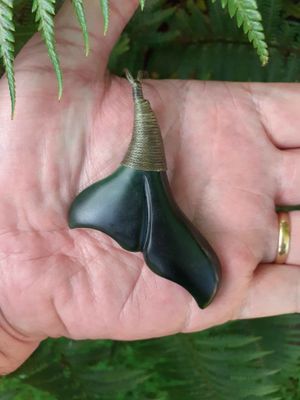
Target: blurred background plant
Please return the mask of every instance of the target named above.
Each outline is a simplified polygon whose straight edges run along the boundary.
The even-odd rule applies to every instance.
[[[93,399],[130,400],[200,400],[247,399],[300,400],[300,317],[295,315],[236,322],[202,332],[136,342],[90,341],[75,342],[65,339],[45,341],[25,365],[12,375],[2,378],[0,382],[0,400],[88,400]],[[283,81],[294,82],[300,80],[300,1],[283,0],[153,0],[140,1],[143,11],[139,10],[130,22],[115,47],[109,62],[111,72],[122,75],[125,66],[135,73],[139,70],[145,70],[152,78],[182,78],[245,81]],[[59,0],[0,0],[0,55],[2,59],[0,75],[6,70],[12,101],[12,110],[16,99],[13,64],[14,56],[38,29],[42,32],[57,78],[59,97],[63,92],[63,73],[59,65],[59,55],[55,49],[53,17],[63,1]],[[83,32],[83,41],[87,55],[89,51],[88,31],[84,15],[84,1],[73,0],[74,9]],[[105,33],[109,28],[108,0],[101,0]]]

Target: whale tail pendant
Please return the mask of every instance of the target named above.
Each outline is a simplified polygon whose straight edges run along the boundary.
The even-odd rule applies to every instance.
[[[121,164],[113,174],[102,180],[95,183],[84,190],[73,200],[69,211],[68,220],[70,228],[90,228],[104,232],[118,242],[124,249],[134,252],[142,252],[146,263],[153,272],[182,286],[192,295],[201,308],[205,308],[213,299],[217,291],[220,278],[220,263],[212,248],[176,205],[169,186],[166,171],[166,162],[162,138],[158,124],[149,102],[143,96],[140,78],[134,79],[127,70],[127,78],[132,85],[135,108],[135,119],[132,139],[127,152]]]

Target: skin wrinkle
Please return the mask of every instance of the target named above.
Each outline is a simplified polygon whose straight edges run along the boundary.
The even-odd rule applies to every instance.
[[[136,289],[136,288],[138,285],[143,272],[144,266],[143,267],[139,269],[139,273],[138,273],[137,277],[134,282],[133,285],[128,292],[128,293],[123,302],[120,306],[120,310],[119,312],[118,319],[121,320],[122,318],[122,316],[125,312],[126,306],[127,306],[129,302],[134,296]]]
[[[215,165],[216,155],[217,152],[216,149],[218,145],[218,141],[217,140],[220,136],[220,128],[219,109],[218,105],[215,100],[214,103],[214,125],[214,132],[212,135],[212,142],[210,148],[211,150],[210,155],[211,153],[210,161],[211,166],[212,170],[214,165]],[[213,179],[215,179],[213,175],[209,174],[204,185],[203,190],[207,189]]]
[[[85,72],[85,68],[83,65],[81,68],[77,67],[78,68],[73,68],[65,66],[63,72],[64,81],[65,79],[75,76],[80,82],[81,80],[82,85],[89,86],[94,85],[94,77],[91,76],[90,71],[87,73]],[[37,64],[38,65],[30,64],[29,66],[25,67],[22,66],[15,70],[17,78],[20,73],[27,73],[31,74],[34,72],[39,72],[44,75],[49,73],[49,78],[53,76],[54,72],[53,71],[53,67]],[[53,94],[47,95],[43,93],[43,98],[45,99],[49,98],[49,99],[53,100]],[[66,90],[64,90],[63,96],[61,100],[63,102],[66,98]],[[53,85],[53,91],[56,91],[56,87]],[[76,96],[76,94],[73,95]]]
[[[213,169],[213,165],[215,164],[215,158],[217,142],[217,138],[218,138],[220,133],[219,120],[219,113],[218,111],[219,109],[217,104],[214,100],[214,114],[215,118],[213,119],[214,121],[214,125],[215,129],[213,129],[212,140],[212,142],[210,146],[210,153],[211,155],[210,160],[211,169]],[[200,204],[202,203],[201,194],[203,197],[203,192],[208,188],[210,184],[213,179],[213,175],[209,174],[207,175],[209,176],[205,178],[207,179],[202,181],[202,188],[197,198],[194,203],[196,204]],[[199,210],[197,210],[197,207],[194,207],[194,212],[191,221],[194,222],[199,221]],[[203,91],[205,92],[207,87],[205,83]],[[196,222],[196,226],[200,228],[202,224],[198,224],[198,226]]]
[[[70,190],[70,198],[74,198],[76,193],[80,190],[80,183],[82,180],[83,171],[85,171],[86,156],[85,158],[84,155],[88,146],[88,134],[87,136],[85,132],[82,136],[81,144],[80,149],[81,147],[81,152],[80,163],[79,161],[77,165],[76,172],[72,173],[72,177],[71,181],[75,182],[74,183],[73,190]]]
[[[72,335],[63,319],[59,310],[59,307],[56,306],[55,299],[52,297],[51,296],[50,303],[51,307],[59,323],[62,327],[63,329],[63,333],[60,335],[64,336],[71,337]]]
[[[180,122],[179,124],[181,128],[181,132],[186,130],[185,129],[187,116],[187,110],[188,100],[191,90],[191,82],[189,81],[185,81],[183,86],[182,89],[183,96],[182,94],[181,102],[183,105],[184,106],[180,108],[179,118]]]
[[[231,321],[243,319],[243,317],[244,313],[248,306],[248,300],[247,293],[245,293],[245,295],[242,299],[240,305],[237,309],[238,310],[234,310],[235,312],[233,313]],[[256,273],[256,272],[254,269],[253,273],[253,277]]]
[[[256,268],[252,269],[253,268],[249,268],[248,278],[247,280],[248,284],[247,286],[247,290],[244,291],[244,295],[241,300],[239,306],[238,304],[236,308],[233,308],[231,317],[230,321],[233,321],[239,319],[243,319],[242,315],[248,304],[248,297],[247,297],[249,290],[250,283],[251,281],[257,273],[257,269],[258,263],[253,263],[256,264]],[[247,246],[246,247],[250,255],[250,257],[254,257],[254,260],[258,258],[253,254],[253,253],[251,249]]]
[[[34,228],[26,230],[27,229],[16,229],[18,228],[8,230],[4,232],[1,232],[0,230],[0,237],[4,236],[8,234],[17,235],[21,235],[31,233],[35,233],[35,234],[43,236],[43,233],[57,233],[66,232],[70,229],[67,227],[61,227],[61,228],[45,230],[38,229],[34,229]]]
[[[65,37],[61,37],[58,33],[58,35],[56,35],[56,43],[58,48],[60,47],[62,48],[67,47],[68,49],[73,47],[74,49],[79,50],[79,48],[78,43],[75,42],[70,39],[66,39]],[[84,50],[84,43],[82,43],[82,47]],[[66,29],[64,30],[70,31],[70,29]],[[60,31],[59,34],[64,33]],[[93,52],[92,48],[91,49]],[[74,29],[75,31],[75,28]]]
[[[1,323],[1,330],[2,330],[9,336],[15,340],[21,343],[23,343],[25,344],[29,342],[33,342],[34,340],[28,336],[25,332],[21,332],[11,325],[9,321],[6,319],[4,314],[1,308],[0,309],[0,315],[4,323]],[[9,329],[6,328],[8,327]]]
[[[244,87],[245,91],[249,94],[249,97],[256,111],[257,116],[258,115],[261,126],[266,136],[270,143],[272,143],[275,148],[279,148],[274,140],[274,139],[267,127],[269,125],[263,120],[263,116],[261,111],[261,107],[259,101],[254,92],[250,83],[247,85],[245,82]]]
[[[257,315],[252,316],[248,316],[250,311],[250,314],[254,314],[255,310],[251,311],[252,301],[251,296],[253,296],[253,293],[245,293],[245,296],[241,305],[239,312],[235,315],[234,319],[242,319],[255,318],[256,316]],[[253,279],[256,280],[260,278],[261,279],[263,275],[266,275],[267,269],[274,268],[271,264],[260,264],[255,270],[253,275]],[[299,309],[298,311],[294,309],[294,307],[289,311],[290,313],[299,312]],[[293,298],[293,304],[295,305],[296,292]],[[276,268],[278,268],[278,265],[275,265],[275,269]],[[299,284],[297,286],[299,289]],[[261,315],[258,316],[261,317]]]
[[[115,248],[113,248],[113,251],[110,250],[106,248],[103,248],[103,250],[110,254],[111,257],[120,263],[120,262],[124,265],[131,268],[132,267],[131,263],[128,263],[125,259],[127,260],[128,257],[128,252],[127,254],[125,254],[127,257],[126,257],[121,260],[120,261],[120,257],[117,254],[115,255],[117,249]],[[138,259],[140,260],[142,264],[141,266],[145,265],[144,264],[144,260]],[[118,248],[120,249],[117,250],[121,250],[126,253],[126,250]]]
[[[107,250],[105,251],[110,254],[115,260],[120,262],[120,258],[118,254],[115,255],[116,251],[117,250],[123,254],[125,253],[126,256],[128,256],[128,252],[112,242],[112,244],[108,244],[108,248],[102,247],[103,250]],[[85,253],[83,251],[83,247],[80,247],[82,256],[85,261],[86,265],[90,265],[94,259],[96,259],[100,256],[98,255],[91,259],[91,258],[87,257]],[[88,273],[87,277],[89,284],[90,289],[93,294],[93,298],[97,300],[98,297],[94,289],[94,281],[93,284],[90,278]],[[139,272],[138,277],[135,283],[131,289],[132,293],[133,291],[134,293],[135,287],[139,279],[139,275],[140,275],[145,264],[144,265],[144,260],[141,260],[141,265],[138,270],[139,270]],[[126,263],[124,257],[122,260],[123,265],[130,268],[133,266],[127,262]],[[99,241],[96,241],[98,239],[94,239],[96,240],[95,247],[99,247]],[[129,297],[130,295],[130,290],[128,296]],[[113,248],[113,251],[111,251],[111,248]],[[125,307],[125,304],[122,306]]]
[[[142,273],[145,266],[144,260],[141,260],[141,265],[136,269],[140,272],[138,272],[138,275],[133,285],[128,292],[128,294],[125,299],[125,300],[120,306],[120,310],[118,314],[118,319],[121,320],[121,318],[125,311],[126,306],[129,302],[129,300],[133,297],[136,290],[136,288],[139,282],[142,277]],[[125,250],[120,247],[116,247],[118,245],[113,242],[112,241],[113,245],[108,245],[108,247],[112,247],[115,249],[113,250],[118,250],[124,253],[128,256],[128,254]],[[98,297],[94,291],[94,285],[89,278],[87,273],[87,277],[89,282],[89,284],[92,294],[93,292],[94,294],[93,298],[96,299]],[[114,252],[116,251],[111,251],[111,249],[106,247],[106,251],[118,261],[120,262],[120,258],[117,254],[115,257]],[[125,259],[122,259],[122,263],[127,267],[131,268],[132,266],[130,262],[130,264],[126,262],[125,263]],[[85,255],[82,256],[86,259],[85,260],[86,264],[90,264],[92,260],[88,259],[87,259]],[[139,301],[138,300],[137,303],[137,307],[139,303]],[[105,249],[105,247],[102,248]]]
[[[172,173],[168,175],[171,186],[176,186],[176,176],[178,176],[178,170],[177,165],[181,165],[180,160],[182,155],[183,137],[182,132],[184,131],[186,114],[186,109],[187,99],[189,95],[190,89],[188,82],[184,82],[180,91],[180,95],[184,106],[179,109],[179,126],[178,133],[177,150],[174,156],[173,161],[173,166]],[[174,190],[174,197],[177,202],[179,198],[176,190]]]
[[[100,254],[97,254],[93,257],[87,257],[87,255],[85,251],[83,246],[81,246],[80,248],[80,252],[82,259],[85,261],[83,263],[80,259],[81,271],[84,271],[86,268],[84,267],[84,263],[88,266],[87,269],[86,277],[88,285],[88,291],[91,295],[93,301],[97,301],[98,297],[95,290],[95,282],[92,281],[92,276],[89,272],[90,268],[89,265],[91,265],[93,261],[96,261],[99,257],[100,259]],[[96,247],[97,243],[95,246]]]
[[[29,257],[31,256],[27,257],[24,257],[22,260],[22,262],[35,261],[39,261],[51,258],[52,257],[53,257],[57,256],[57,252],[55,252],[55,253],[51,255],[41,256]]]
[[[117,252],[121,253],[122,256],[127,255],[128,257],[128,252],[124,249],[116,242],[110,237],[104,233],[94,230],[91,229],[86,232],[81,231],[82,235],[84,233],[87,239],[91,238],[93,241],[94,248],[97,248],[102,247],[100,248],[104,250],[113,254],[113,253]],[[88,260],[84,254],[82,246],[78,246],[81,253],[88,263]],[[118,259],[118,256],[115,257]]]
[[[43,55],[44,53],[44,41],[40,34],[38,34],[32,38],[26,45],[27,55],[30,55],[30,50],[34,48],[36,50],[37,47],[43,48]],[[36,54],[35,52],[34,54]]]
[[[278,186],[277,199],[284,197],[284,193],[288,191],[289,191],[289,185],[291,188],[294,186],[293,182],[296,181],[298,169],[298,166],[296,162],[295,157],[287,157],[285,156],[287,151],[289,151],[290,150],[285,150],[281,152],[281,163],[280,174],[281,178],[280,180],[281,184],[279,185]],[[284,178],[288,176],[288,180]],[[279,202],[275,201],[277,202],[275,203],[279,205]]]
[[[120,8],[115,5],[115,3],[111,3],[110,6],[110,13],[115,15],[119,21],[116,24],[116,26],[125,26],[127,22],[127,17],[126,17],[123,15],[121,10],[123,10],[122,7]],[[137,7],[137,1],[136,3],[136,9]]]
[[[273,145],[276,150],[279,148],[273,138],[273,135],[269,131],[267,127],[267,123],[264,122],[260,104],[259,100],[256,96],[250,84],[245,84],[244,87],[250,98],[255,109],[264,132],[267,138]],[[280,182],[281,182],[285,181],[282,179],[282,174],[277,175],[277,183],[276,187],[279,188],[280,186]],[[279,167],[279,171],[283,170]],[[277,171],[278,173],[278,169],[277,167]]]
[[[186,310],[181,327],[179,328],[179,332],[183,333],[188,331],[191,328],[192,324],[192,318],[194,301],[193,297],[190,296],[190,298],[188,302],[187,303]]]
[[[37,277],[36,276],[35,280],[31,281],[31,283],[25,286],[23,284],[19,291],[19,294],[20,296],[27,292],[29,292],[31,287],[39,287],[39,281],[41,281],[43,282],[45,278],[45,277],[42,273]],[[53,270],[57,269],[57,265],[56,264],[52,264],[49,268],[48,266],[47,274],[48,276],[51,275]],[[65,277],[62,283],[63,284],[67,281],[72,277],[74,273],[73,274],[66,276]],[[59,256],[62,257],[62,255]],[[76,270],[75,273],[77,272]]]
[[[89,149],[93,149],[93,142],[97,136],[98,129],[95,125],[99,117],[101,121],[101,115],[103,107],[103,104],[105,100],[105,94],[109,94],[109,90],[108,90],[111,86],[111,81],[107,82],[107,79],[103,79],[105,80],[101,82],[100,80],[96,82],[95,87],[97,89],[94,96],[94,104],[92,108],[92,114],[93,118],[92,119],[93,123],[91,125],[91,130],[90,128],[91,133],[86,135],[86,144],[85,148],[87,153],[86,157],[84,157],[84,161],[82,171],[86,172],[88,170],[87,165],[87,160],[92,158],[87,156],[89,156]],[[86,174],[85,181],[90,180],[90,176]],[[78,182],[83,182],[83,176],[81,176]]]
[[[77,33],[81,35],[82,33],[82,31],[80,27],[76,25],[67,25],[57,24],[56,27],[56,37],[59,38],[61,34],[66,34],[66,32]],[[88,29],[89,38],[92,38],[95,42],[97,45],[99,39],[98,34],[96,34],[92,32]],[[69,42],[77,48],[79,47],[78,43],[76,43],[71,41]],[[91,45],[90,51],[94,51],[93,49],[93,45]],[[82,41],[82,46],[84,49],[84,44]],[[41,43],[43,44],[43,42],[41,39]]]
[[[273,199],[267,194],[265,194],[248,189],[239,187],[235,185],[232,185],[232,183],[223,179],[217,178],[212,177],[210,180],[224,183],[235,190],[238,190],[246,193],[251,194],[258,197],[264,197],[269,201],[273,203]]]
[[[79,68],[64,67],[64,79],[72,77],[74,75],[81,81],[82,85],[86,86],[86,90],[90,87],[92,88],[95,84],[94,80],[97,76],[93,77],[91,71],[87,71],[85,66],[83,66]],[[65,91],[62,98],[62,100],[63,100],[65,96]],[[96,70],[95,75],[97,75],[97,71]]]
[[[48,176],[48,165],[52,165],[50,159],[49,161],[47,155],[47,151],[49,147],[48,140],[50,139],[45,136],[44,136],[39,149],[40,156],[39,157],[39,163],[40,167],[37,172],[39,181],[41,182],[45,182],[45,183],[40,189],[41,195],[41,197],[43,193],[47,193],[48,189],[49,181],[48,179],[42,179]],[[46,185],[46,191],[45,189],[44,185],[45,187]]]
[[[89,149],[94,150],[94,144],[97,140],[98,132],[98,128],[96,125],[99,120],[101,121],[103,112],[105,97],[110,95],[111,85],[111,79],[104,79],[104,82],[97,82],[97,91],[95,94],[95,100],[92,112],[93,116],[94,116],[90,135],[86,135],[86,148],[88,153]],[[85,181],[93,182],[91,176],[87,175]],[[92,157],[88,157],[89,153],[85,158],[85,164],[87,159],[92,159]],[[89,169],[85,165],[84,170],[86,171]]]
[[[150,97],[154,99],[155,99],[155,106],[153,109],[158,121],[158,125],[160,126],[159,120],[160,114],[159,110],[161,109],[164,103],[164,101],[160,93],[155,86],[151,85],[151,81],[143,80],[143,92],[145,93],[144,97],[148,100],[147,91],[147,86],[150,93]],[[178,130],[173,128],[177,125],[177,120],[175,117],[174,120],[170,122],[168,128],[161,131],[161,134],[163,138],[164,143],[164,147],[167,151],[168,144],[168,140],[169,136],[174,134],[174,132],[178,132],[179,133],[175,136],[181,137],[180,133],[181,125],[179,122],[179,126]],[[154,102],[150,101],[150,105]],[[179,143],[179,147],[181,146]],[[172,172],[170,175],[172,176]]]
[[[24,282],[19,290],[19,294],[20,296],[23,295],[24,292],[29,291],[30,288],[36,286],[38,287],[39,285],[38,286],[39,281],[43,281],[44,279],[44,277],[41,273],[39,276],[34,279],[36,280],[31,281],[28,285],[24,286]],[[48,271],[48,275],[52,270],[52,269],[56,268],[56,265],[52,265]]]
[[[166,153],[168,153],[167,151],[168,145],[168,138],[173,135],[174,135],[174,131],[175,132],[179,131],[176,134],[176,136],[181,137],[180,133],[180,126],[178,130],[177,126],[178,124],[176,120],[174,120],[166,130],[163,136],[164,142],[165,143],[164,146],[166,150]],[[167,164],[167,166],[168,176],[171,183],[174,175],[174,170],[170,169]],[[180,153],[182,145],[182,141],[180,139],[179,141],[177,154],[177,158],[180,154]],[[173,161],[173,164],[176,164],[176,158],[175,156],[175,161]],[[166,155],[167,158],[167,154]]]
[[[259,118],[263,131],[265,134],[267,138],[273,145],[275,150],[279,148],[276,144],[271,134],[267,128],[267,124],[264,122],[260,104],[258,99],[255,95],[251,87],[251,85],[246,85],[246,90],[250,96],[250,100],[251,100],[254,107]],[[280,182],[283,182],[282,175],[277,173],[278,174],[274,176],[276,177],[277,175],[276,183],[276,187],[279,188],[280,186]],[[277,168],[277,172],[281,170],[281,168]],[[276,203],[276,199],[275,197],[275,201]]]
[[[44,65],[36,64],[38,65],[30,64],[26,67],[23,67],[22,65],[17,69],[16,70],[17,76],[22,73],[22,74],[26,72],[32,74],[34,70],[34,72],[39,72],[44,74],[42,75],[49,74],[49,77],[52,77],[54,73],[53,71],[53,67],[52,67],[48,65]],[[51,95],[48,97],[52,99],[52,96]],[[46,98],[47,98],[46,94],[45,97]],[[43,96],[44,98],[44,93]]]
[[[63,238],[64,242],[61,246],[58,246],[55,250],[51,250],[51,252],[45,255],[41,256],[32,256],[32,258],[31,259],[29,253],[28,256],[30,258],[26,258],[27,256],[25,250],[19,250],[18,252],[14,252],[12,253],[11,249],[9,254],[5,254],[7,255],[7,257],[23,254],[23,258],[20,261],[37,260],[52,257],[58,255],[62,255],[63,251],[62,250],[66,249],[67,245],[67,244],[71,244],[71,240],[68,238]],[[46,235],[44,235],[38,232],[37,234],[35,231],[35,235],[34,234],[32,240],[37,240],[36,236],[38,236],[39,241],[44,240]],[[52,234],[51,234],[49,239],[47,236],[47,240],[51,242],[51,238]]]
[[[6,373],[2,373],[1,370],[1,357],[4,358],[5,363],[7,363],[7,360],[11,359],[10,358],[10,356],[8,352],[3,350],[4,349],[0,348],[0,375],[4,375]]]
[[[85,268],[76,257],[76,262],[77,268],[74,272],[66,277],[67,279],[63,280],[60,285],[56,285],[56,289],[54,293],[50,297],[49,302],[50,306],[60,325],[61,325],[64,331],[59,334],[62,336],[74,337],[74,335],[68,327],[63,316],[61,311],[59,311],[59,306],[57,306],[55,297],[53,296],[56,295],[57,297],[58,290],[61,286],[70,293],[69,298],[70,303],[76,294],[73,287],[72,283],[77,275],[85,270]],[[63,306],[65,307],[66,304],[64,300]]]
[[[115,167],[116,169],[118,165],[115,158],[116,154],[114,152],[109,155],[109,159],[104,161],[103,161],[102,165],[97,166],[99,167],[92,166],[93,174],[87,175],[80,185],[79,191],[83,189],[101,178],[107,176]],[[128,137],[126,136],[123,140],[119,141],[118,146],[125,149],[128,144]],[[98,133],[92,134],[90,135],[91,139],[87,147],[93,149],[94,147],[92,140],[92,136],[96,142],[98,137]],[[94,127],[97,122],[96,117],[94,121]],[[98,132],[93,127],[92,132]],[[110,86],[107,90],[111,90]],[[103,105],[101,103],[101,108]],[[119,162],[122,158],[121,156]],[[98,114],[98,118],[100,118],[99,116]],[[121,86],[121,81],[120,84]]]
[[[224,86],[229,94],[233,104],[236,110],[239,111],[238,114],[239,116],[240,114],[241,108],[239,104],[237,102],[234,94],[227,82],[223,82]],[[248,126],[245,123],[244,118],[239,117],[239,122],[244,126],[246,131],[248,130]]]
[[[255,270],[260,262],[263,261],[263,255],[262,253],[259,257],[257,254],[255,254],[253,249],[252,249],[244,240],[240,243],[243,244],[245,250],[246,249],[248,253],[250,258],[252,258],[253,262],[253,269],[251,274],[251,267],[249,270],[249,281],[250,283],[250,279],[255,271]]]

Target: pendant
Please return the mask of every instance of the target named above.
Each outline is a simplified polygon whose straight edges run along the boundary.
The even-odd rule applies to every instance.
[[[149,102],[143,98],[141,78],[134,79],[127,70],[127,78],[132,85],[135,110],[135,118],[132,139],[125,157],[117,170],[109,176],[102,180],[95,183],[79,193],[72,203],[69,211],[68,220],[69,228],[89,228],[98,230],[110,236],[123,248],[132,252],[142,252],[146,263],[153,272],[182,286],[193,296],[200,308],[204,308],[210,304],[218,289],[220,278],[220,263],[214,251],[205,239],[186,217],[175,203],[170,189],[166,172],[167,168],[162,138],[156,118]]]

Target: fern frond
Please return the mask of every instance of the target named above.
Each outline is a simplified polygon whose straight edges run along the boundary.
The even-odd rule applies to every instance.
[[[142,10],[143,10],[145,6],[145,0],[140,0],[141,11]]]
[[[62,74],[61,70],[58,56],[55,45],[54,28],[54,24],[55,6],[56,0],[33,0],[33,4],[32,9],[36,16],[36,21],[38,24],[38,30],[41,31],[43,37],[48,51],[49,56],[54,68],[58,83],[58,96],[60,100],[62,93],[63,88],[62,79]]]
[[[281,22],[282,4],[282,0],[264,0],[259,3],[260,11],[261,11],[264,29],[267,41],[273,40],[277,32]]]
[[[11,101],[11,112],[13,117],[15,106],[15,98],[16,94],[14,74],[14,33],[15,29],[13,21],[13,0],[0,0],[0,57],[2,57],[5,70],[8,82],[9,89]]]
[[[52,398],[60,400],[71,399],[94,399],[109,400],[119,398],[124,398],[126,393],[133,390],[138,384],[143,382],[148,376],[143,369],[120,367],[120,364],[110,365],[111,348],[112,344],[103,342],[75,342],[68,340],[63,339],[56,341],[49,340],[43,343],[26,364],[13,374],[14,377],[18,377],[21,383],[50,394]]]
[[[101,8],[103,17],[104,25],[104,35],[106,35],[108,30],[109,22],[109,0],[100,0]]]
[[[186,335],[178,335],[166,338],[157,339],[146,342],[141,342],[136,345],[136,352],[139,359],[145,359],[155,353],[157,358],[155,368],[161,379],[161,386],[166,389],[172,400],[183,399],[196,400],[210,400],[214,399],[227,400],[233,397],[240,400],[247,399],[266,400],[270,394],[274,400],[279,389],[274,380],[278,373],[274,368],[265,366],[265,360],[270,356],[270,352],[261,349],[261,337],[236,333],[236,324],[230,324],[199,333]]]
[[[84,5],[82,0],[72,0],[75,12],[83,34],[85,49],[86,56],[88,56],[90,47],[89,46],[89,36],[87,27],[87,23],[85,14]]]
[[[248,39],[253,45],[261,61],[262,65],[266,65],[268,61],[269,57],[268,48],[265,38],[263,26],[261,22],[262,18],[260,13],[258,9],[256,0],[220,0],[223,8],[227,6],[229,13],[231,17],[235,16],[236,18],[238,27],[243,27],[244,33],[248,35]],[[214,2],[217,0],[211,0]]]

